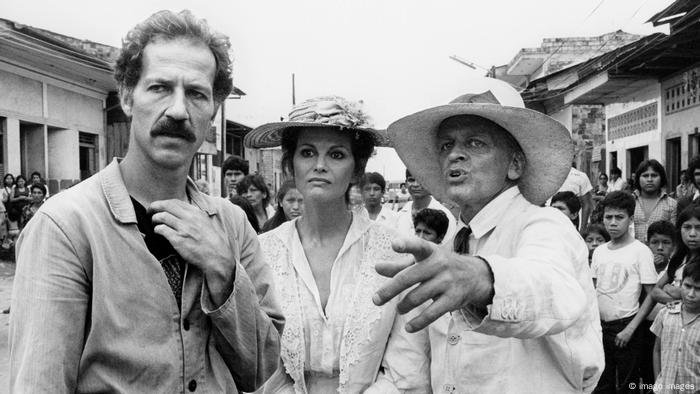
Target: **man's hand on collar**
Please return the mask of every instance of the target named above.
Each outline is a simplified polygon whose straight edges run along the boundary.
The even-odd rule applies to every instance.
[[[391,245],[398,253],[409,253],[414,256],[400,263],[388,264],[376,264],[377,273],[393,278],[379,289],[372,299],[376,305],[382,305],[417,284],[397,305],[398,312],[403,314],[421,305],[428,300],[434,300],[431,304],[407,324],[406,331],[413,332],[421,330],[446,313],[470,306],[485,307],[491,303],[494,293],[492,272],[486,261],[479,257],[463,255],[447,251],[430,242],[414,237],[397,239]]]
[[[154,212],[152,219],[154,226],[154,232],[165,237],[186,262],[195,266],[201,270],[213,302],[217,306],[223,304],[228,298],[232,290],[235,277],[236,262],[231,248],[228,239],[224,237],[224,229],[214,226],[215,222],[210,219],[208,214],[195,206],[179,200],[164,200],[153,202],[149,207],[149,212]]]

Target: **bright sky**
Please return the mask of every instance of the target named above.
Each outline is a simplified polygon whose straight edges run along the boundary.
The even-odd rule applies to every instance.
[[[400,117],[428,107],[443,104],[462,93],[469,79],[485,73],[483,69],[473,70],[448,58],[455,55],[486,68],[508,63],[521,48],[538,47],[543,38],[599,35],[620,29],[630,33],[645,34],[668,30],[655,28],[645,22],[654,14],[671,4],[673,0],[541,0],[536,2],[517,0],[478,1],[452,0],[266,0],[247,1],[225,0],[194,1],[172,0],[143,1],[125,0],[114,2],[67,0],[58,1],[2,0],[0,17],[67,35],[120,47],[121,38],[134,25],[160,9],[190,9],[196,16],[206,18],[214,28],[230,36],[234,55],[234,84],[247,93],[241,100],[232,100],[227,105],[228,118],[252,127],[286,116],[291,107],[291,74],[296,73],[296,102],[319,95],[333,94],[364,101],[366,110],[373,118],[376,127],[383,128]],[[367,170],[382,172],[390,181],[403,179],[403,165],[393,153],[383,148],[377,158],[371,159]]]

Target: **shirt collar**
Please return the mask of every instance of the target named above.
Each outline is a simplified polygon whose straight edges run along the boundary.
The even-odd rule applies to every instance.
[[[374,222],[362,215],[353,213],[352,221],[349,228],[342,246],[338,254],[338,258],[354,243],[363,235]],[[278,227],[278,237],[283,241],[283,245],[288,248],[295,242],[300,242],[296,229],[296,222],[302,217],[298,217],[294,219],[286,222]]]
[[[521,194],[517,186],[513,186],[497,196],[481,209],[472,219],[468,225],[471,228],[473,236],[477,239],[482,237],[494,228],[500,222],[502,217],[507,211],[507,209],[514,199]],[[463,221],[460,214],[459,223],[463,226],[468,226]]]
[[[115,219],[124,224],[136,224],[137,220],[133,205],[131,201],[129,193],[125,186],[119,165],[119,160],[115,158],[107,167],[99,173],[103,192],[111,212]],[[211,202],[202,194],[197,189],[194,181],[188,178],[186,187],[188,196],[193,204],[206,212],[210,216],[215,214],[216,212]]]

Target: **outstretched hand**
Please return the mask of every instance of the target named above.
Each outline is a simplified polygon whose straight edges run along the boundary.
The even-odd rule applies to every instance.
[[[379,289],[372,299],[376,305],[382,305],[417,284],[397,305],[398,312],[403,314],[432,299],[432,303],[406,325],[406,331],[413,332],[421,330],[444,314],[470,305],[481,306],[488,305],[493,297],[493,280],[491,271],[486,262],[481,258],[463,255],[445,251],[434,244],[416,237],[395,239],[391,244],[395,252],[411,254],[413,258],[396,263],[377,264],[376,268],[377,272],[392,279]]]

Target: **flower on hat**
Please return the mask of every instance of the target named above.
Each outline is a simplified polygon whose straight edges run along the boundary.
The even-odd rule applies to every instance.
[[[353,128],[372,128],[372,124],[370,118],[362,109],[363,101],[351,101],[338,96],[323,96],[307,100],[293,108],[290,113],[288,121],[295,122],[326,124],[330,126],[335,126]]]

